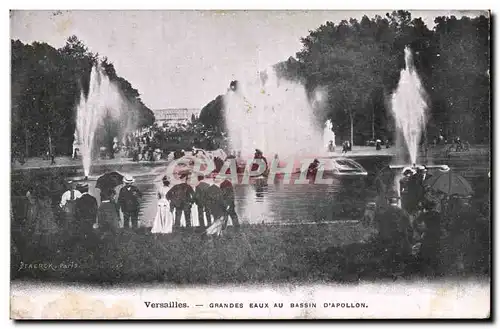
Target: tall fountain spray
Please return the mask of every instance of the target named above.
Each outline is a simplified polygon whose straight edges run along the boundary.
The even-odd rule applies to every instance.
[[[243,157],[253,156],[255,149],[261,149],[265,155],[272,156],[277,153],[281,159],[293,156],[316,154],[323,144],[321,128],[315,127],[313,116],[313,107],[309,101],[304,87],[297,83],[278,79],[274,70],[271,68],[261,73],[251,81],[240,81],[231,84],[231,89],[224,97],[224,112],[231,146],[233,150],[241,151]]]
[[[425,99],[425,92],[415,68],[411,51],[407,46],[404,51],[405,57],[405,68],[401,71],[399,83],[397,88],[392,95],[391,104],[391,109],[395,119],[398,130],[402,133],[407,147],[410,158],[412,164],[416,163],[419,144],[423,130],[425,130],[427,105]]]
[[[94,66],[91,71],[90,77],[89,90],[86,98],[82,89],[79,103],[77,107],[76,128],[75,137],[79,138],[78,143],[83,164],[85,177],[89,177],[92,159],[92,152],[96,130],[102,125],[105,118],[119,119],[121,110],[123,103],[121,95],[116,85],[113,84],[100,66]]]

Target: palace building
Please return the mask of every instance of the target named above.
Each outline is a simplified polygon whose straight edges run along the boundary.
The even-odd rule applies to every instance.
[[[198,119],[201,109],[176,108],[171,108],[169,109],[163,109],[153,110],[155,116],[155,120],[160,126],[166,123],[170,125],[184,124],[190,122],[193,115]]]

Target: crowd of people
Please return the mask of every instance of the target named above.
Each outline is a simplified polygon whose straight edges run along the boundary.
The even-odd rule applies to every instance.
[[[123,219],[123,229],[137,229],[139,225],[139,214],[143,194],[138,187],[134,185],[135,179],[126,175],[123,179],[123,185],[117,194],[115,188],[101,188],[100,193],[100,205],[95,197],[89,193],[89,185],[86,181],[78,182],[68,181],[68,189],[62,194],[55,212],[51,198],[51,194],[47,188],[40,186],[27,192],[26,197],[29,202],[27,209],[27,224],[38,237],[48,239],[53,235],[59,232],[64,232],[70,235],[77,235],[84,238],[98,231],[107,234],[113,234],[122,228],[120,223]],[[181,183],[171,186],[169,177],[163,177],[162,184],[157,193],[157,211],[151,230],[152,234],[164,234],[174,232],[182,227],[202,227],[207,229],[213,224],[217,224],[206,233],[220,235],[227,226],[230,218],[234,227],[239,227],[239,221],[235,209],[234,187],[230,181],[195,174],[196,184],[192,183],[191,175],[185,175]],[[61,219],[57,220],[58,214]]]
[[[186,124],[170,125],[160,126],[156,124],[136,131],[125,134],[121,139],[115,138],[106,145],[101,145],[101,151],[99,155],[102,158],[114,158],[116,154],[120,154],[137,162],[142,161],[156,161],[167,158],[167,154],[183,149],[188,149],[192,147],[199,147],[211,149],[217,149],[223,144],[227,137],[223,132],[203,126],[200,122],[191,122]],[[73,159],[77,157],[78,152],[74,152],[78,145],[74,145]]]
[[[180,228],[183,224],[187,227],[197,226],[207,228],[207,233],[220,235],[227,226],[230,217],[233,226],[239,227],[239,221],[235,209],[235,201],[234,188],[232,184],[229,180],[221,180],[217,178],[206,177],[202,174],[196,175],[197,181],[196,185],[191,184],[190,175],[186,175],[183,182],[170,187],[170,181],[166,175],[162,180],[163,185],[157,193],[158,201],[158,208],[152,229],[152,233],[159,234],[170,233]],[[184,223],[180,222],[184,219]]]
[[[465,264],[487,267],[486,263],[486,257],[480,253],[488,251],[489,236],[485,236],[489,231],[489,222],[478,214],[472,206],[470,196],[449,195],[433,190],[427,183],[431,176],[425,166],[419,166],[415,169],[411,168],[404,169],[404,176],[400,181],[400,196],[392,190],[385,194],[386,203],[380,204],[380,199],[374,198],[368,202],[365,211],[364,221],[365,225],[371,225],[378,230],[373,242],[379,249],[376,254],[386,255],[387,267],[394,269],[396,273],[405,271],[405,267],[416,265],[420,270],[437,275],[444,269],[450,270],[451,266],[458,273],[464,270]]]
[[[135,229],[139,227],[139,216],[143,194],[136,185],[133,177],[125,176],[123,180],[123,187],[118,191],[114,188],[97,188],[100,198],[100,204],[95,195],[90,195],[88,181],[59,181],[60,177],[35,186],[27,188],[26,198],[28,202],[25,226],[38,236],[48,237],[59,232],[66,232],[70,235],[88,236],[97,230],[103,232],[112,233],[122,227]],[[157,193],[157,213],[153,221],[151,232],[155,234],[171,233],[182,227],[202,227],[207,229],[207,234],[220,234],[227,227],[230,218],[233,227],[239,227],[239,221],[235,206],[234,186],[229,179],[219,179],[216,175],[223,165],[225,159],[241,157],[239,152],[228,156],[221,150],[209,152],[199,149],[193,148],[192,154],[212,157],[216,167],[210,176],[191,172],[181,176],[182,183],[171,186],[172,179],[165,176]],[[173,158],[178,159],[186,155],[184,150],[171,153]],[[267,160],[257,148],[254,158],[263,160],[267,166]],[[26,217],[20,213],[21,218]]]

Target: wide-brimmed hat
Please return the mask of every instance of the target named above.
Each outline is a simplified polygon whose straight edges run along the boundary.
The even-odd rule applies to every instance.
[[[417,170],[418,172],[422,172],[427,171],[427,170],[426,166],[420,165],[418,167],[417,165]]]
[[[450,167],[447,165],[442,165],[439,169],[439,171],[444,172],[446,172],[450,170]]]
[[[78,184],[77,182],[76,188],[79,190],[85,190],[89,188],[89,187],[88,183],[84,182],[79,182]]]
[[[403,174],[405,175],[411,172],[413,174],[415,174],[415,170],[413,168],[409,167],[405,167],[403,170]]]
[[[135,179],[131,176],[128,175],[123,178],[123,183],[128,184],[135,182]]]
[[[372,201],[370,201],[366,203],[366,208],[369,209],[376,209],[377,205],[376,202]]]

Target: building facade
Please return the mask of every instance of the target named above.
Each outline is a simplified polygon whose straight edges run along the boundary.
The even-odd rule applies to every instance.
[[[193,115],[198,119],[201,109],[176,108],[170,109],[162,109],[154,110],[155,120],[156,123],[161,126],[165,123],[169,125],[185,124],[191,121]]]

